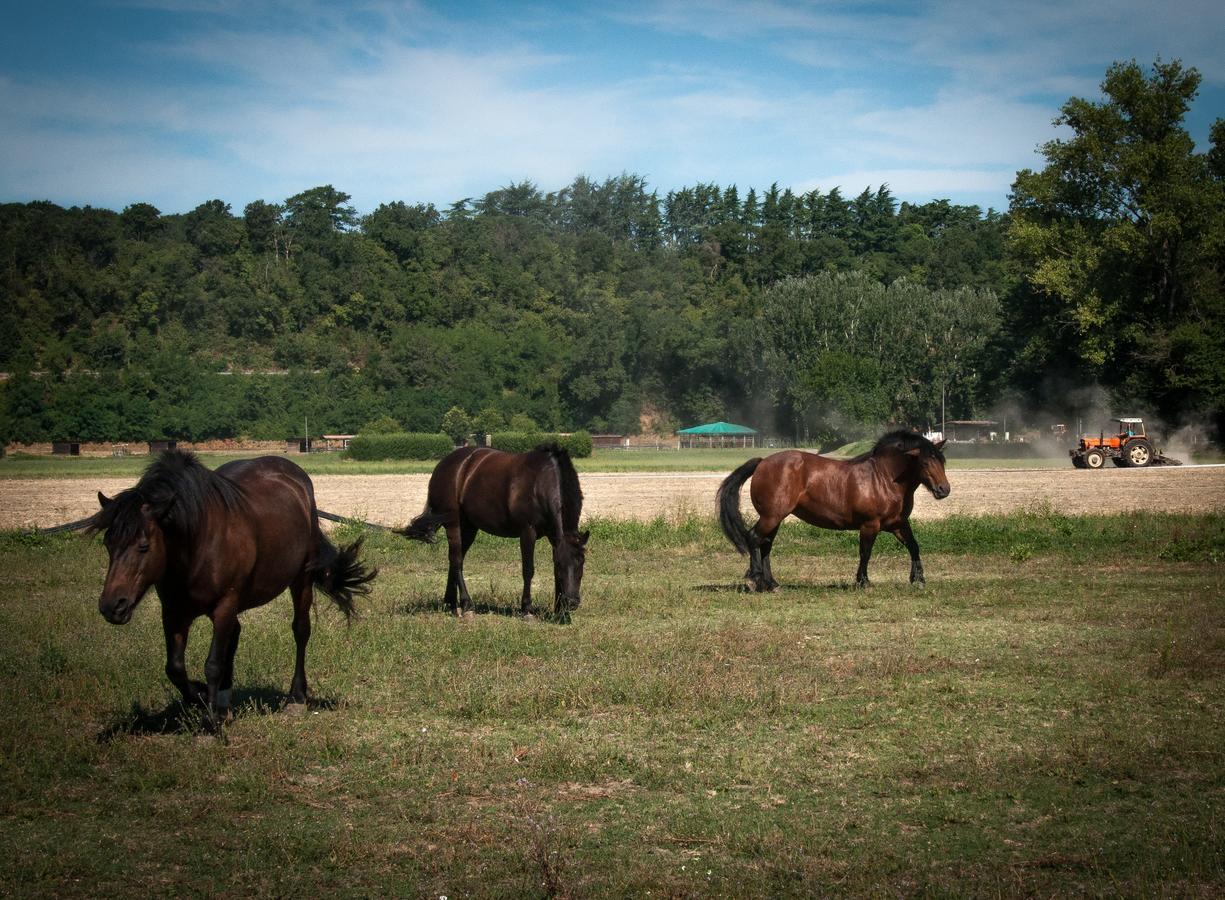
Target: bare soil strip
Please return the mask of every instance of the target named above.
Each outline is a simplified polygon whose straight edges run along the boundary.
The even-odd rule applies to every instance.
[[[1225,467],[1079,470],[1071,469],[1031,470],[955,470],[950,473],[952,495],[939,503],[923,490],[916,494],[915,518],[923,519],[1006,512],[1044,506],[1065,514],[1105,514],[1141,510],[1159,512],[1208,512],[1225,510]],[[585,517],[649,520],[662,516],[671,520],[692,514],[713,515],[715,493],[724,473],[590,473],[582,475]],[[99,479],[0,479],[0,528],[45,527],[82,518],[97,510],[96,491],[110,495],[132,485],[132,480],[107,478]],[[381,524],[400,525],[423,510],[429,475],[326,475],[313,478],[320,509]],[[748,488],[741,493],[748,514]]]

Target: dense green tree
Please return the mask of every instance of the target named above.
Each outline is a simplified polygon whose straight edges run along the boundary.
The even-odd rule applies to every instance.
[[[1103,100],[1069,99],[1055,123],[1071,130],[1071,136],[1044,144],[1045,169],[1018,173],[1012,194],[1010,247],[1020,279],[1007,327],[1016,358],[1013,380],[1037,393],[1042,389],[1032,373],[1058,373],[1080,383],[1101,383],[1133,401],[1142,400],[1167,417],[1225,405],[1225,378],[1219,361],[1225,357],[1225,332],[1220,249],[1225,228],[1225,196],[1219,170],[1213,170],[1219,146],[1198,154],[1183,122],[1200,83],[1200,73],[1177,62],[1158,62],[1147,73],[1134,62],[1113,64],[1101,85]]]
[[[472,431],[472,422],[467,412],[459,406],[453,406],[443,415],[439,430],[450,437],[457,444],[465,442],[468,436]]]

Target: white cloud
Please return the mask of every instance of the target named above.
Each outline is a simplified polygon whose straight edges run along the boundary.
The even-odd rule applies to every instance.
[[[1182,14],[1154,14],[1151,4],[1125,0],[1124,12],[1079,1],[1002,7],[957,0],[865,14],[854,5],[718,1],[634,3],[610,14],[623,24],[745,47],[743,65],[717,67],[697,55],[647,59],[632,75],[598,79],[570,48],[544,44],[543,18],[496,35],[488,22],[474,31],[414,3],[367,3],[356,20],[345,5],[283,3],[298,14],[270,31],[229,0],[129,0],[124,4],[211,15],[189,38],[156,42],[148,36],[137,49],[173,73],[202,67],[225,76],[209,82],[44,78],[21,72],[0,81],[0,195],[119,205],[145,198],[166,209],[187,209],[219,193],[237,206],[255,198],[276,199],[324,182],[349,192],[362,210],[392,199],[445,203],[527,177],[552,190],[582,172],[598,177],[626,170],[643,174],[663,190],[697,181],[853,190],[886,182],[899,194],[979,195],[1000,206],[1017,168],[1034,164],[1033,148],[1052,135],[1051,120],[1067,95],[1095,93],[1105,65],[1124,46],[1143,46],[1143,29],[1176,47],[1205,48],[1223,14],[1197,0]],[[923,85],[898,84],[898,72],[921,72]],[[1148,11],[1146,24],[1131,25],[1129,18]],[[1190,64],[1218,66],[1182,53]]]

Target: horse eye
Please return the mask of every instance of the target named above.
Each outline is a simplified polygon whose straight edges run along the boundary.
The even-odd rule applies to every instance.
[[[139,553],[145,553],[149,551],[150,547],[149,542],[143,541],[138,544],[137,549]]]

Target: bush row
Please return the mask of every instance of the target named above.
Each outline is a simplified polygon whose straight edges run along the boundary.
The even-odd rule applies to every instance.
[[[505,451],[519,453],[528,451],[541,444],[555,442],[568,451],[571,457],[578,458],[591,457],[593,445],[591,435],[585,431],[578,431],[570,434],[518,432],[497,432],[489,436],[489,446]]]
[[[349,453],[352,458],[366,461],[392,459],[411,459],[424,460],[441,459],[453,450],[455,445],[449,436],[439,433],[392,433],[390,434],[369,434],[356,436],[349,442]]]

